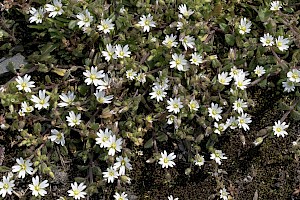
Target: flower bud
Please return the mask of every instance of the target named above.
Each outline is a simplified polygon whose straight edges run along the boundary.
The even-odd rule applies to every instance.
[[[261,144],[263,142],[264,138],[263,137],[259,137],[252,143],[256,146],[257,146]]]

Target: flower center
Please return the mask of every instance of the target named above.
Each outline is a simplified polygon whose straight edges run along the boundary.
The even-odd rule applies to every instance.
[[[93,73],[90,77],[90,79],[95,80],[96,79],[96,75],[94,74]]]
[[[109,176],[114,176],[114,172],[112,171],[110,171],[109,174]]]
[[[283,130],[279,127],[277,128],[276,129],[277,132],[281,132]]]
[[[279,47],[283,46],[282,45],[282,42],[278,42],[277,45]]]
[[[103,27],[103,29],[108,29],[109,28],[107,24],[104,24]]]
[[[243,32],[246,32],[246,27],[244,26],[242,26],[241,29]]]
[[[180,65],[181,63],[182,62],[178,59],[175,60],[176,65]]]
[[[81,192],[77,189],[76,189],[72,191],[74,192],[73,193],[76,195],[77,195]]]
[[[116,149],[117,146],[116,143],[112,143],[111,146],[111,148]]]
[[[25,164],[21,164],[21,166],[20,164],[21,170],[26,170],[26,165]]]
[[[174,103],[173,106],[175,109],[179,108],[179,105],[176,103]]]
[[[38,185],[34,186],[34,189],[37,191],[41,190],[40,189],[40,187],[41,186]]]
[[[298,74],[297,73],[293,73],[292,76],[292,78],[296,79],[299,78]]]
[[[23,88],[27,87],[27,85],[24,81],[21,85],[22,88],[25,89]]]
[[[6,183],[3,185],[3,189],[7,190],[8,188],[9,190],[9,185]]]
[[[164,158],[163,161],[166,165],[169,161],[168,158]]]

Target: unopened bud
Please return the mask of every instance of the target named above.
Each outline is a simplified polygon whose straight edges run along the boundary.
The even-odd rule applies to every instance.
[[[263,137],[259,137],[252,143],[256,146],[257,146],[261,144],[263,142],[264,138]]]

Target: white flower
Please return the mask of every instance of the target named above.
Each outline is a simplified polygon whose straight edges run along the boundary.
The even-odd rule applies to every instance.
[[[146,15],[148,16],[142,15],[142,17],[140,17],[140,21],[137,23],[144,28],[143,31],[144,32],[148,32],[150,31],[150,27],[156,27],[156,25],[154,24],[156,24],[153,20],[153,16],[151,16],[151,14]]]
[[[130,170],[132,169],[132,165],[129,162],[131,161],[127,158],[129,157],[124,157],[120,156],[116,158],[116,162],[117,160],[116,164],[115,162],[113,167],[116,171],[117,170],[119,169],[119,173],[118,171],[119,176],[125,175],[125,171],[126,169]]]
[[[228,72],[223,72],[220,74],[218,74],[218,79],[219,83],[221,83],[223,85],[229,85],[232,79],[232,78],[231,76],[227,76],[229,75]]]
[[[273,127],[274,135],[276,135],[278,138],[279,136],[286,137],[284,136],[289,134],[284,130],[290,126],[285,124],[287,123],[286,122],[282,122],[282,124],[279,119],[277,123],[276,121],[275,124]]]
[[[111,135],[109,138],[107,146],[108,150],[109,150],[108,155],[114,156],[116,152],[121,152],[122,146],[122,142],[123,144],[122,138],[116,139],[116,135]]]
[[[289,41],[288,39],[283,37],[284,36],[278,36],[278,38],[276,40],[276,45],[280,51],[283,51],[288,49],[289,47],[288,45]]]
[[[195,100],[191,100],[188,105],[188,107],[189,107],[191,111],[198,111],[199,107],[199,105],[197,101]]]
[[[263,37],[260,37],[260,41],[261,41],[263,46],[272,46],[274,43],[274,37],[268,33],[266,35],[265,33]]]
[[[254,71],[255,74],[259,77],[260,77],[264,74],[265,74],[266,71],[265,71],[264,67],[260,66],[257,66]]]
[[[33,107],[27,104],[27,102],[22,102],[21,105],[21,111],[25,113],[29,113],[33,111],[35,109]]]
[[[173,124],[174,122],[175,119],[176,121],[176,116],[174,115],[168,115],[167,117],[168,121],[167,119],[167,124]]]
[[[223,118],[222,117],[220,114],[222,113],[222,107],[218,107],[220,106],[218,104],[214,104],[212,101],[211,106],[211,108],[208,108],[209,116],[210,116],[217,121],[218,121]]]
[[[134,80],[136,78],[137,74],[137,72],[135,71],[132,70],[134,69],[129,69],[131,70],[127,70],[126,73],[126,78],[130,80]]]
[[[99,82],[98,84],[99,84],[97,88],[99,91],[102,91],[107,89],[110,88],[110,85],[112,81],[108,76],[108,74],[105,74],[105,76],[102,80],[101,78]]]
[[[166,93],[167,94],[159,84],[158,86],[156,86],[152,87],[152,91],[154,91],[150,93],[150,97],[151,95],[150,99],[152,99],[156,98],[157,102],[162,101],[163,101],[163,98],[166,97]]]
[[[159,164],[163,165],[162,166],[162,168],[166,168],[175,166],[176,165],[173,161],[176,157],[177,156],[173,153],[170,153],[169,156],[165,150],[164,150],[163,154],[161,151],[161,158],[159,158]]]
[[[168,200],[179,200],[179,198],[174,198],[171,194],[169,197],[168,195]]]
[[[238,88],[242,90],[245,90],[247,88],[247,84],[248,86],[251,82],[251,80],[249,79],[245,79],[245,75],[239,75],[241,76],[237,76],[235,80],[235,84],[237,87]]]
[[[244,72],[243,69],[237,69],[236,66],[233,66],[230,70],[229,76],[230,75],[235,80],[239,77],[246,77],[248,74],[248,72]]]
[[[180,39],[180,43],[181,41],[183,46],[184,46],[184,47],[186,51],[188,47],[190,48],[194,48],[195,44],[195,38],[188,35],[189,36],[185,36],[185,37]]]
[[[172,33],[170,36],[168,35],[167,34],[163,42],[161,43],[164,45],[168,47],[168,48],[175,47],[177,46],[178,42],[175,41],[177,37],[175,34],[175,37]]]
[[[15,86],[19,89],[17,90],[24,90],[26,92],[31,92],[31,88],[34,88],[35,87],[34,83],[35,83],[34,81],[30,81],[31,76],[27,74],[25,74],[25,76],[23,78],[19,76],[16,78],[16,82],[19,84]]]
[[[244,102],[244,100],[239,98],[240,99],[236,100],[233,104],[233,108],[235,112],[236,110],[239,114],[243,113],[243,108],[247,108],[247,102]]]
[[[242,18],[240,22],[239,29],[239,33],[243,35],[246,33],[250,33],[251,29],[252,28],[250,28],[252,24],[251,21],[248,21],[248,23],[246,18]]]
[[[64,134],[61,132],[55,129],[51,129],[51,136],[48,137],[51,141],[56,143],[57,144],[61,144],[63,146],[65,145],[65,141]]]
[[[76,15],[76,17],[80,20],[77,23],[77,25],[80,27],[78,28],[86,27],[84,28],[90,27],[92,20],[93,22],[93,17],[87,9],[84,10],[84,11]]]
[[[97,67],[91,67],[91,70],[86,70],[86,72],[83,72],[83,74],[86,78],[87,77],[84,82],[88,84],[86,85],[90,85],[92,83],[96,86],[98,86],[101,78],[103,78],[105,75],[103,70],[98,71]]]
[[[19,110],[18,112],[19,116],[23,116],[21,117],[25,116],[25,114],[23,110]]]
[[[49,17],[50,17],[54,18],[55,16],[60,15],[64,12],[62,8],[62,4],[60,0],[53,0],[53,5],[50,4],[46,4],[45,7],[46,11],[50,12]]]
[[[198,154],[196,154],[194,160],[194,164],[200,167],[203,165],[204,165],[205,161],[204,158],[205,157]]]
[[[83,184],[85,183],[80,183],[79,186],[77,182],[73,182],[75,183],[71,183],[71,188],[73,188],[67,191],[70,194],[68,195],[74,198],[74,199],[78,199],[85,198],[85,196],[87,193],[83,191],[86,187],[87,186]]]
[[[101,20],[101,24],[97,26],[97,27],[99,31],[103,31],[105,34],[110,32],[110,31],[114,29],[114,24],[112,23],[112,19],[103,19],[105,20]]]
[[[220,198],[224,200],[228,200],[228,195],[229,195],[225,188],[224,188],[219,191],[220,193]]]
[[[42,23],[43,18],[45,13],[44,9],[41,6],[37,11],[36,9],[32,7],[30,10],[30,14],[33,15],[29,18],[29,22],[31,23],[36,22],[36,24],[41,23]]]
[[[69,111],[69,116],[66,117],[66,118],[68,122],[68,126],[72,127],[77,125],[81,125],[80,124],[82,120],[81,119],[81,114],[79,114],[75,115],[74,111]]]
[[[34,95],[32,95],[31,100],[31,101],[35,103],[34,107],[38,109],[39,110],[41,110],[43,108],[47,109],[50,105],[49,102],[50,96],[46,96],[46,90],[39,90],[39,97],[38,97]]]
[[[230,116],[230,118],[226,120],[226,126],[231,128],[232,129],[236,129],[238,126],[238,122],[236,118],[234,117],[236,116]]]
[[[116,50],[115,52],[117,57],[119,58],[130,57],[131,51],[130,53],[128,45],[125,45],[123,48],[122,46],[118,44],[115,48]]]
[[[273,11],[279,11],[280,9],[281,7],[282,9],[281,2],[279,1],[274,1],[270,3],[272,4],[271,5],[270,10]]]
[[[289,80],[285,81],[287,82],[282,82],[282,84],[284,88],[284,92],[291,92],[295,90],[295,86],[294,82],[293,82]]]
[[[248,114],[246,113],[242,113],[242,115],[240,116],[238,116],[238,124],[239,128],[242,128],[246,131],[250,129],[248,125],[248,124],[252,122],[251,117],[247,117]]]
[[[3,176],[3,180],[4,181],[0,182],[0,195],[2,195],[3,199],[6,195],[7,194],[11,195],[13,191],[13,187],[15,186],[14,181],[15,180],[10,180],[11,177],[7,176],[8,177]]]
[[[216,150],[212,153],[211,154],[210,159],[215,160],[216,163],[220,165],[221,165],[221,160],[223,159],[227,159],[227,158],[224,153],[223,154],[221,150]]]
[[[215,128],[214,133],[216,133],[220,135],[222,131],[223,133],[227,128],[228,127],[227,124],[221,123],[220,124],[216,122],[214,122],[214,126],[216,129]]]
[[[70,91],[69,90],[67,94],[63,93],[60,95],[59,96],[60,98],[63,102],[56,104],[60,107],[66,107],[70,105],[74,105],[74,101],[76,97],[74,94],[74,92]]]
[[[177,30],[181,30],[183,26],[183,23],[181,22],[177,22]]]
[[[174,60],[170,61],[170,66],[171,64],[170,68],[175,68],[179,70],[180,71],[186,71],[186,67],[185,67],[188,63],[186,59],[185,59],[183,54],[179,54],[179,55],[175,53],[173,54],[172,55],[172,59]]]
[[[14,165],[12,168],[12,172],[18,172],[19,174],[18,173],[18,178],[24,178],[26,173],[30,174],[30,176],[33,172],[33,168],[31,167],[33,164],[29,159],[24,162],[23,158],[21,156],[18,160],[18,158],[16,159],[17,165]]]
[[[105,91],[102,91],[96,90],[96,94],[95,92],[94,94],[97,100],[100,104],[108,104],[112,102],[113,96],[114,95],[111,95],[105,96]]]
[[[174,112],[175,114],[179,113],[181,108],[183,108],[182,101],[181,103],[180,98],[173,98],[175,99],[170,98],[170,100],[167,100],[168,106],[167,105],[168,112]]]
[[[162,76],[161,74],[161,70],[160,73],[160,77],[157,77],[156,76],[156,80],[158,81],[153,83],[154,86],[158,86],[162,87],[163,90],[167,90],[169,86],[168,83],[169,83],[169,79],[164,77],[161,77]]]
[[[49,186],[48,180],[45,180],[40,183],[39,180],[39,176],[34,177],[36,178],[33,177],[32,180],[32,184],[29,184],[29,188],[32,192],[32,195],[37,197],[37,196],[41,195],[39,196],[45,196],[47,193],[48,192],[44,189]]]
[[[107,44],[106,47],[106,51],[102,51],[102,55],[104,56],[106,61],[108,62],[112,59],[117,59],[117,56],[115,52],[116,51],[115,47],[110,44]]]
[[[287,78],[288,76],[289,81],[297,83],[300,82],[300,71],[296,69],[293,69],[287,73]]]
[[[146,74],[144,73],[139,73],[138,75],[137,73],[136,80],[142,83],[145,83],[146,81]]]
[[[191,64],[193,64],[197,66],[199,66],[199,64],[203,63],[202,56],[198,54],[195,52],[194,53],[190,55],[193,57],[190,59]]]
[[[120,195],[117,191],[114,196],[115,200],[128,200],[127,195],[125,192],[122,192]]]
[[[193,14],[195,12],[189,9],[188,10],[186,4],[181,4],[181,6],[180,4],[178,8],[179,10],[179,11],[184,17],[189,18],[189,16]]]
[[[96,137],[96,144],[99,144],[101,148],[108,148],[109,146],[109,142],[108,142],[111,135],[112,135],[112,131],[107,128],[106,128],[104,132],[102,129],[98,130],[100,131],[96,133],[98,137],[97,139]]]
[[[106,180],[107,178],[108,183],[111,183],[109,182],[113,183],[115,179],[117,179],[119,175],[117,171],[111,166],[112,167],[107,168],[107,172],[103,172],[103,176]]]

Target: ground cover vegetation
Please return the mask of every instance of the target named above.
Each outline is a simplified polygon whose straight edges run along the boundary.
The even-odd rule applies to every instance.
[[[7,57],[20,53],[25,56],[27,64],[17,67],[10,63],[6,67],[10,72],[0,80],[0,171],[3,177],[0,183],[0,196],[5,199],[109,199],[122,200],[145,199],[166,199],[170,200],[187,199],[297,199],[300,192],[299,164],[300,146],[299,128],[300,112],[299,94],[300,75],[299,66],[300,54],[299,3],[295,0],[274,1],[252,0],[189,0],[183,1],[165,0],[62,0],[44,1],[5,0],[0,5],[0,57]]]

